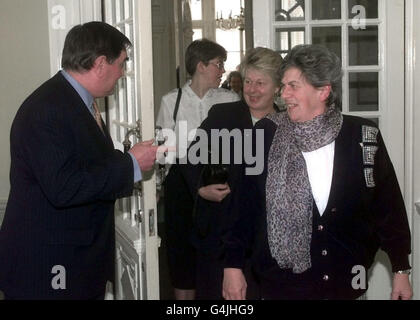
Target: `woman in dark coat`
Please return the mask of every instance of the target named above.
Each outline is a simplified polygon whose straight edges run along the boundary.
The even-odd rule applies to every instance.
[[[288,112],[269,116],[255,125],[255,130],[264,130],[263,146],[264,170],[260,175],[245,176],[235,195],[235,210],[240,217],[225,241],[224,298],[229,299],[244,299],[247,285],[241,266],[246,270],[245,249],[252,244],[252,266],[259,279],[262,300],[357,299],[368,290],[367,274],[380,247],[389,257],[393,273],[392,299],[409,299],[413,296],[409,279],[410,267],[411,237],[403,199],[394,170],[379,129],[372,121],[358,117],[341,114],[337,107],[341,104],[342,64],[338,57],[325,47],[317,45],[301,45],[293,48],[285,58],[281,68],[282,84],[282,96]]]
[[[196,299],[222,299],[223,265],[224,248],[222,244],[223,237],[227,234],[236,217],[229,214],[231,202],[230,194],[243,175],[243,168],[239,163],[256,159],[247,159],[246,152],[251,141],[249,135],[256,122],[267,115],[279,111],[274,101],[280,90],[280,80],[277,74],[283,60],[278,53],[266,48],[256,48],[249,51],[241,65],[241,71],[244,81],[242,101],[216,105],[211,108],[206,119],[202,122],[196,137],[206,135],[211,146],[207,147],[212,165],[195,164],[191,161],[197,148],[204,140],[197,138],[190,148],[188,156],[189,164],[183,167],[183,173],[196,200],[195,204],[194,231],[192,237],[192,241],[197,250],[196,289]],[[206,181],[207,173],[211,166],[221,171],[221,167],[214,164],[218,162],[224,163],[223,168],[226,172],[226,181]],[[248,290],[250,298],[258,298],[258,290],[254,287]],[[250,285],[254,285],[251,275],[248,275]],[[256,160],[256,170],[259,164]]]

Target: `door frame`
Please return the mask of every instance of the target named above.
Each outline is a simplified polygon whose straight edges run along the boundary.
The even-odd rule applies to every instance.
[[[415,89],[420,87],[420,71],[419,64],[415,62],[420,60],[420,52],[416,46],[420,41],[419,23],[420,19],[420,2],[412,0],[405,0],[405,39],[406,43],[405,52],[405,81],[406,85],[405,92],[405,134],[406,138],[405,149],[405,200],[407,211],[411,217],[412,243],[412,273],[411,277],[413,289],[413,299],[420,300],[420,249],[418,245],[420,242],[420,171],[417,164],[420,163],[420,112],[419,108],[420,102],[420,91]]]
[[[138,110],[142,124],[141,131],[143,142],[154,138],[155,123],[154,118],[154,95],[153,66],[152,23],[152,5],[150,0],[148,1],[134,1],[134,8],[135,18],[138,23],[135,34],[134,45],[137,49],[138,56],[137,57],[136,71],[138,76],[137,86],[137,90],[140,94],[139,101],[141,105]],[[146,292],[146,299],[151,300],[155,300],[159,299],[159,255],[160,239],[158,235],[157,225],[156,184],[155,174],[142,182],[144,214],[144,236],[145,252]]]

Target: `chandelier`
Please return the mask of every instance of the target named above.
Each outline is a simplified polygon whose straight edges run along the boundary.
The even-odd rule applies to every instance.
[[[240,9],[240,14],[233,17],[232,16],[232,10],[228,18],[223,18],[223,14],[221,11],[219,16],[219,12],[217,12],[216,23],[216,28],[218,28],[224,30],[238,29],[242,32],[245,28],[245,22],[244,9],[242,6]]]

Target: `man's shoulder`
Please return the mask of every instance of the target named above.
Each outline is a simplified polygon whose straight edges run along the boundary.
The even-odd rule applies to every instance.
[[[57,74],[43,83],[36,89],[30,94],[26,100],[26,102],[30,101],[34,101],[46,99],[50,99],[52,97],[56,98],[62,97],[66,93],[66,89],[70,86],[65,79],[61,74],[62,73],[57,73]]]
[[[47,80],[31,93],[23,102],[20,108],[21,112],[37,115],[52,111],[55,112],[60,108],[56,107],[62,103],[71,103],[72,99],[76,99],[78,95],[76,91],[72,89],[71,85],[67,81],[59,72],[58,74]]]

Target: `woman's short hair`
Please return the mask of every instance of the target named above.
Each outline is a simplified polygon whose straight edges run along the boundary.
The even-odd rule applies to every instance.
[[[120,56],[122,51],[126,50],[132,46],[130,40],[118,30],[110,25],[103,22],[96,21],[73,27],[67,35],[65,40],[62,58],[62,68],[66,70],[79,71],[87,71],[92,68],[96,59],[100,56],[105,56],[108,63],[113,63]]]
[[[186,70],[191,77],[195,74],[198,63],[202,62],[206,65],[208,65],[209,61],[216,58],[221,58],[224,62],[227,58],[227,53],[225,49],[220,45],[210,40],[205,38],[193,41],[188,47],[185,54],[185,60]]]
[[[244,59],[240,65],[240,71],[244,79],[246,75],[246,72],[250,69],[255,69],[269,75],[277,86],[281,86],[281,79],[279,75],[279,71],[283,60],[280,54],[270,49],[261,47],[256,47],[248,51]]]
[[[280,71],[281,78],[283,78],[285,72],[292,67],[299,69],[307,82],[311,84],[314,88],[319,88],[327,85],[331,85],[331,92],[327,100],[327,106],[341,107],[342,91],[342,69],[341,62],[337,55],[327,48],[321,45],[296,45],[285,58]]]

